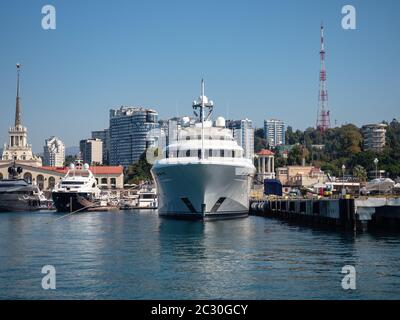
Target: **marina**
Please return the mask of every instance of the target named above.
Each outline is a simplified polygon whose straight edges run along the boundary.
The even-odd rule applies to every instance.
[[[259,306],[264,317],[272,309],[253,300],[400,300],[400,139],[399,92],[399,53],[400,1],[390,0],[385,5],[371,0],[344,5],[341,1],[223,1],[100,1],[76,5],[65,0],[47,4],[35,1],[3,1],[0,5],[2,50],[0,54],[0,256],[0,300],[163,300],[138,303],[144,310],[130,306],[129,314],[142,319],[151,318],[227,315],[249,319],[256,311],[252,304]],[[287,311],[279,306],[282,315]]]

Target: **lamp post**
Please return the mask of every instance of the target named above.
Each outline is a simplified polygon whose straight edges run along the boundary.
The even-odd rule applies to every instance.
[[[378,179],[378,165],[379,161],[378,158],[376,158],[374,159],[375,169],[375,178]],[[378,183],[378,195],[380,195],[380,180]]]
[[[378,176],[378,165],[379,161],[378,158],[376,158],[374,159],[375,169],[375,177],[377,180]]]
[[[344,176],[346,167],[343,163],[342,168],[342,195],[346,194],[345,193],[344,186]]]

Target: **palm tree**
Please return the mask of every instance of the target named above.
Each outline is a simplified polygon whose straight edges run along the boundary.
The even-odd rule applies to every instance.
[[[353,176],[358,179],[359,182],[365,182],[367,179],[367,173],[366,169],[362,166],[360,165],[356,165],[353,170]]]

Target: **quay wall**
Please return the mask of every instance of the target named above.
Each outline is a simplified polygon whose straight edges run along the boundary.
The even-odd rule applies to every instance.
[[[356,231],[365,231],[369,229],[380,228],[400,229],[400,199],[396,198],[383,198],[378,198],[356,199],[352,198],[330,199],[314,199],[292,198],[287,199],[281,198],[271,198],[263,200],[252,201],[250,205],[250,214],[287,220],[332,226],[343,229],[350,229]]]
[[[253,201],[250,205],[250,214],[289,220],[316,223],[324,225],[329,225],[346,229],[350,229],[363,228],[362,221],[359,221],[355,212],[354,199],[278,199],[270,199],[259,201]]]

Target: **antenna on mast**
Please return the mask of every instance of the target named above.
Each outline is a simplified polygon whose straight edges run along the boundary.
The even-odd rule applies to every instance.
[[[320,55],[320,66],[319,87],[318,102],[317,121],[316,126],[319,131],[324,132],[330,128],[330,114],[328,108],[328,91],[326,85],[326,79],[325,54],[326,54],[324,42],[324,26],[321,22],[320,36],[320,40],[321,48],[319,53]]]
[[[202,77],[201,84],[201,121],[204,122],[204,103],[205,89],[204,80]]]

